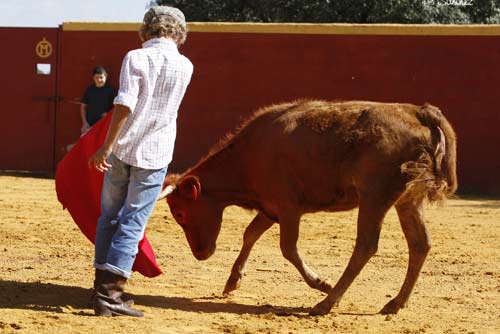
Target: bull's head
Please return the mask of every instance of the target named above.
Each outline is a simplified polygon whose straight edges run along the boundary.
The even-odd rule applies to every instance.
[[[199,179],[195,176],[191,175],[180,177],[176,176],[168,177],[164,185],[164,190],[160,196],[160,198],[167,196],[167,202],[174,218],[182,228],[185,234],[193,254],[198,260],[203,260],[207,259],[214,253],[216,246],[216,242],[221,226],[223,208],[208,196],[202,194],[202,187]]]

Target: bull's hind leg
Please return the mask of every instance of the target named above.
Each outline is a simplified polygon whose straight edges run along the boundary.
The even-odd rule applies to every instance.
[[[310,311],[310,315],[323,315],[328,313],[333,306],[337,306],[345,292],[371,257],[377,252],[381,226],[385,215],[392,203],[383,203],[373,198],[362,198],[360,202],[357,227],[357,236],[355,246],[349,262],[344,272],[339,280],[325,299],[313,307]]]
[[[321,291],[327,293],[331,290],[331,285],[320,277],[303,262],[297,248],[297,244],[299,233],[300,215],[289,215],[286,217],[280,217],[280,246],[283,256],[295,266],[306,282],[310,287]]]
[[[429,237],[425,227],[423,213],[423,198],[416,199],[412,198],[409,199],[403,198],[395,205],[400,221],[401,225],[409,247],[409,264],[405,280],[398,295],[383,307],[380,313],[385,314],[394,314],[398,312],[400,308],[404,307],[408,299],[417,280],[424,262],[431,246]]]
[[[244,274],[247,261],[251,250],[255,243],[265,231],[269,229],[274,223],[274,221],[270,219],[265,215],[263,213],[259,212],[246,229],[243,238],[243,245],[238,257],[232,267],[231,273],[226,283],[223,293],[226,297],[230,292],[239,288],[242,278]]]

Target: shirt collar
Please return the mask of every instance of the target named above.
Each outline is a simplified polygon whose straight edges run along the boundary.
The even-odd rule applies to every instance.
[[[177,45],[173,40],[165,38],[154,38],[150,39],[142,44],[143,49],[144,48],[153,47],[159,47],[178,50],[177,49]]]

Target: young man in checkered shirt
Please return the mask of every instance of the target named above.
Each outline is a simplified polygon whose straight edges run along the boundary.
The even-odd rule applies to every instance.
[[[179,53],[178,48],[186,39],[187,29],[183,13],[176,8],[165,6],[153,6],[146,12],[139,34],[144,43],[142,49],[132,50],[124,57],[120,77],[120,89],[114,101],[115,107],[110,127],[104,144],[89,160],[89,164],[105,174],[101,197],[101,216],[98,220],[96,234],[94,267],[96,268],[94,305],[95,315],[118,315],[143,316],[142,312],[131,308],[132,302],[121,300],[126,280],[130,277],[139,242],[143,237],[146,225],[162,186],[172,156],[176,134],[176,121],[178,109],[192,75],[193,65],[187,58]]]

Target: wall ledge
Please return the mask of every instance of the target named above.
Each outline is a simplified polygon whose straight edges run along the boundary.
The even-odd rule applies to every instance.
[[[433,36],[500,36],[500,25],[449,25],[427,24],[340,24],[342,23],[328,24],[290,23],[246,23],[212,22],[188,22],[188,28],[190,32],[223,33],[245,33],[268,34],[299,34],[332,35],[410,35]],[[62,25],[62,31],[138,31],[140,23],[134,22],[118,22],[114,23],[104,22],[64,22]]]

